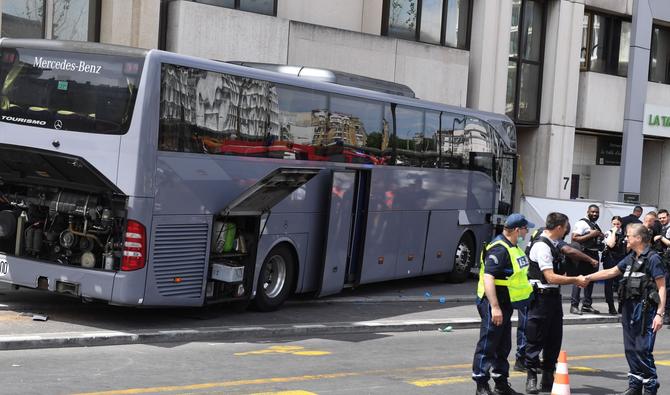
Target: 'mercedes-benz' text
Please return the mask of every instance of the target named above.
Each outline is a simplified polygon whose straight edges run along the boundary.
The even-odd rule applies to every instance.
[[[66,59],[59,60],[51,59],[46,59],[42,57],[35,57],[33,67],[45,69],[82,72],[86,73],[99,74],[103,66],[88,63],[85,61],[69,61]]]

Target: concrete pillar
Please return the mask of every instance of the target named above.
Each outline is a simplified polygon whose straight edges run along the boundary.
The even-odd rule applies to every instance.
[[[106,0],[101,3],[101,16],[100,41],[106,43],[136,47],[151,49],[152,48],[157,48],[158,44],[160,13],[160,0]]]
[[[473,2],[472,20],[478,22],[471,25],[471,39],[467,107],[500,113],[505,113],[505,107],[507,84],[507,69],[509,53],[510,31],[512,12],[512,0],[484,0]]]
[[[619,189],[619,200],[639,201],[640,190],[640,179],[642,166],[643,138],[642,128],[648,81],[652,22],[652,11],[648,0],[635,0],[634,4],[633,19],[631,30],[630,60],[628,70],[626,97],[624,111],[624,121],[622,155],[622,164],[620,172]]]
[[[363,11],[361,31],[364,33],[379,35],[381,34],[381,28],[383,8],[383,0],[363,0]]]
[[[519,130],[519,152],[523,168],[524,190],[526,194],[566,199],[570,198],[570,183],[572,168],[579,76],[579,58],[584,7],[581,3],[566,0],[548,3],[543,66],[540,125],[536,130]]]

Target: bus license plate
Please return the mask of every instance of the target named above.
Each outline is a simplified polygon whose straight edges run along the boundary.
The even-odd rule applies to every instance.
[[[0,276],[6,276],[8,272],[9,266],[5,255],[0,255]]]

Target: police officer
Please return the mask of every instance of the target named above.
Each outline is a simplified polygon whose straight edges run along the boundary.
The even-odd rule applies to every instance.
[[[603,253],[603,268],[608,269],[616,266],[627,254],[625,236],[622,226],[622,218],[619,216],[613,216],[611,220],[611,229],[607,232],[605,240],[606,247]],[[605,298],[608,305],[608,313],[611,315],[617,315],[618,311],[614,303],[614,287],[619,285],[617,279],[609,279],[605,281]]]
[[[508,381],[509,373],[509,365],[507,358],[511,349],[511,318],[514,307],[526,304],[533,291],[527,279],[528,260],[523,251],[517,246],[517,242],[525,237],[528,232],[528,227],[535,227],[523,215],[516,213],[510,215],[505,222],[503,232],[488,245],[483,252],[477,292],[477,308],[481,318],[480,337],[476,347],[473,362],[473,380],[477,383],[476,395],[500,395],[515,394]],[[489,381],[490,376],[495,381],[494,391],[490,390]]]
[[[541,235],[532,243],[528,257],[530,262],[528,276],[534,290],[534,297],[529,306],[526,330],[527,343],[526,350],[526,367],[528,371],[527,375],[526,390],[527,394],[538,394],[540,390],[545,391],[550,391],[553,383],[553,375],[559,354],[562,341],[563,312],[560,285],[569,284],[584,286],[588,284],[584,276],[570,277],[564,275],[563,256],[557,246],[562,239],[569,224],[568,217],[563,213],[552,212],[547,216],[545,229]],[[541,388],[537,388],[537,374],[540,368],[540,356],[541,351],[543,355]]]
[[[597,271],[599,262],[599,252],[604,249],[604,235],[597,223],[596,223],[599,218],[599,207],[596,205],[589,205],[587,215],[575,224],[572,236],[572,240],[580,245],[583,251],[598,262],[596,265],[585,265],[583,264],[578,266],[578,273],[582,275],[586,275]],[[579,308],[581,288],[575,285],[572,290],[570,314],[576,314],[588,313],[599,314],[599,311],[592,307],[592,300],[593,284],[589,284],[584,290],[584,296],[581,311]]]
[[[629,388],[621,395],[656,395],[659,386],[654,359],[652,354],[657,331],[661,329],[665,310],[666,297],[665,280],[666,271],[659,255],[650,248],[652,233],[642,224],[629,224],[626,230],[627,246],[633,251],[616,266],[587,276],[587,280],[594,281],[612,278],[623,274],[620,296],[622,303],[622,324],[624,336],[624,349],[629,368]]]
[[[661,226],[661,232],[657,235],[654,236],[654,248],[661,256],[667,272],[666,277],[666,284],[670,284],[670,215],[667,209],[659,209],[657,216]],[[670,307],[666,302],[666,314],[663,323],[666,324],[670,324]],[[666,289],[670,293],[667,286]],[[667,295],[666,296],[666,300],[668,300]]]
[[[621,221],[622,222],[621,227],[625,235],[625,230],[628,224],[635,223],[641,223],[640,217],[641,217],[643,210],[641,206],[637,205],[634,208],[632,213],[627,216],[623,217]]]
[[[522,372],[528,372],[525,365],[526,353],[526,346],[527,342],[525,333],[527,324],[527,318],[528,306],[523,306],[518,309],[517,339],[516,361],[514,365],[514,370]],[[556,241],[556,248],[567,258],[574,262],[583,262],[593,266],[598,264],[598,261],[594,259],[568,244],[564,240],[570,232],[570,225],[568,221],[563,235],[560,239]],[[544,227],[540,227],[532,232],[530,239],[525,251],[528,257],[533,242],[540,237],[545,229]]]

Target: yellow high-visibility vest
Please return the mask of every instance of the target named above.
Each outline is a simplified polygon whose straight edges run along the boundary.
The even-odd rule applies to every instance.
[[[477,293],[480,299],[484,296],[484,257],[486,252],[496,245],[500,245],[506,248],[512,263],[513,270],[513,274],[509,277],[505,279],[495,279],[495,286],[505,286],[508,290],[511,303],[527,301],[529,299],[533,291],[532,285],[528,282],[528,259],[523,251],[517,246],[511,247],[502,240],[498,240],[487,245],[481,259],[479,278]]]

